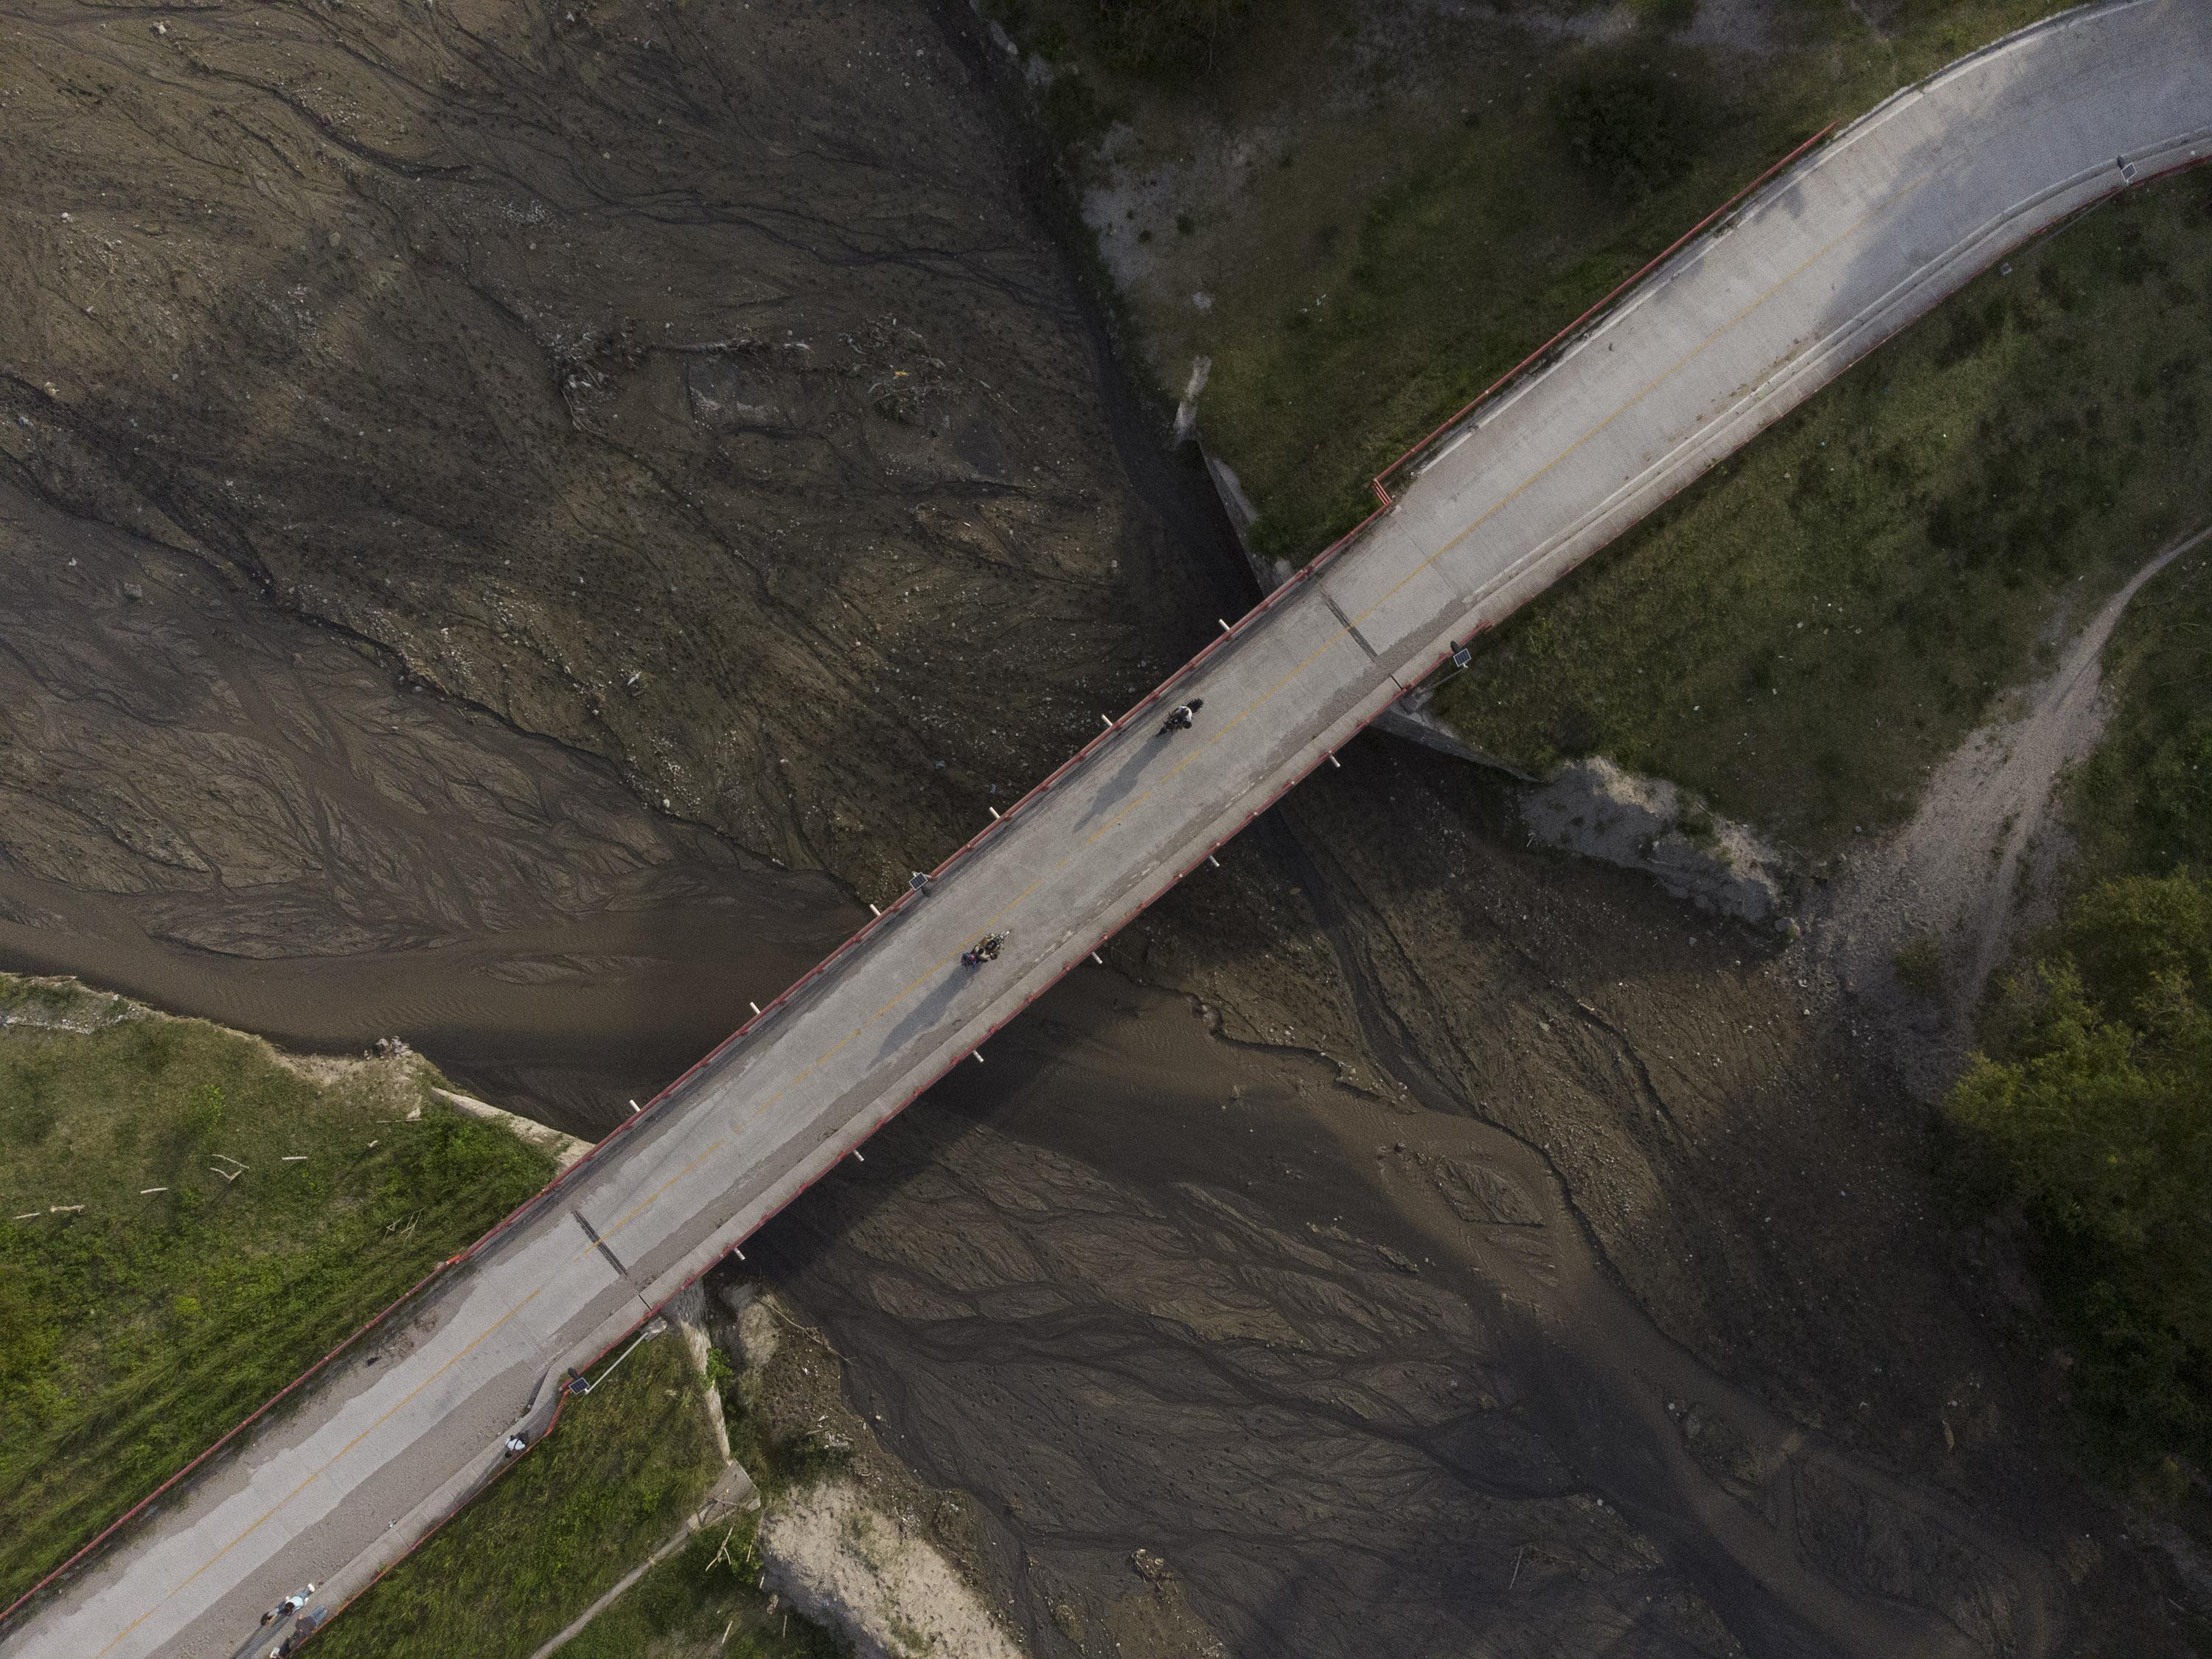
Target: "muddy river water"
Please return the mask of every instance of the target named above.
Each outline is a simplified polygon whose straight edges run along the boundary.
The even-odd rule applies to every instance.
[[[1945,1505],[1825,1452],[1660,1334],[1605,1269],[1542,1158],[1403,1065],[1396,1098],[1351,1091],[1312,1054],[1226,1042],[1192,1003],[1085,968],[994,1042],[988,1066],[963,1067],[773,1226],[753,1254],[847,1355],[848,1389],[923,1478],[983,1500],[1003,1594],[1039,1653],[1178,1651],[1148,1611],[1169,1595],[1237,1654],[1933,1653],[2038,1650],[2045,1614],[2038,1578]],[[164,550],[11,495],[0,503],[0,556],[21,580],[0,620],[0,962],[85,978],[299,1046],[339,1050],[403,1036],[472,1088],[568,1128],[600,1133],[818,958],[859,914],[827,880],[775,867],[643,805],[601,763],[408,686],[358,641],[299,623]]]

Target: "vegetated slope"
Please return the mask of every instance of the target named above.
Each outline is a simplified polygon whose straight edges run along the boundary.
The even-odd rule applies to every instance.
[[[2053,1330],[2070,1358],[2069,1391],[2097,1450],[2127,1484],[2185,1518],[2200,1540],[2212,1538],[2202,1473],[2212,1461],[2212,562],[2200,548],[2148,584],[2106,650],[2112,720],[2100,746],[2070,782],[2066,807],[2078,850],[2068,875],[2075,893],[2063,921],[2028,945],[1984,1022],[1984,1049],[1949,1098],[1968,1190],[1984,1202],[2019,1206]]]
[[[456,1632],[468,1631],[467,1651],[483,1659],[526,1659],[682,1527],[721,1472],[721,1458],[706,1414],[702,1380],[672,1331],[640,1343],[599,1389],[571,1402],[548,1438],[504,1473],[489,1492],[346,1609],[316,1642],[314,1652],[337,1659],[351,1654],[387,1659],[445,1659],[454,1651]],[[738,1648],[735,1652],[793,1656],[835,1650],[811,1631],[801,1642]],[[744,1569],[742,1542],[733,1560],[715,1565],[693,1559],[693,1569],[724,1581]]]
[[[2048,0],[1641,0],[1604,7],[1564,2],[1482,8],[1431,0],[1289,0],[1252,5],[1125,0],[989,0],[988,6],[1029,53],[1103,257],[1132,310],[1146,357],[1164,385],[1181,388],[1196,356],[1212,364],[1198,416],[1206,446],[1236,469],[1261,515],[1254,534],[1264,552],[1301,563],[1372,509],[1368,477],[1798,142],[1959,56],[2053,9]]]
[[[2084,891],[1997,1004],[1987,1037],[1994,1057],[1978,1057],[1949,1097],[1950,1116],[1992,1165],[1999,1189],[2022,1206],[2033,1238],[2033,1258],[2069,1364],[2069,1393],[2121,1475],[2175,1503],[2190,1500],[2199,1536],[2212,1536],[2201,1472],[2212,1466],[2212,880],[2182,869],[2163,877],[2133,876]]]
[[[434,1073],[408,1054],[362,1062],[287,1062],[258,1040],[55,981],[0,975],[0,1370],[9,1381],[0,1398],[0,1606],[15,1597],[380,1310],[544,1182],[551,1161],[495,1126],[462,1116],[430,1097]]]
[[[1439,696],[1439,707],[1476,746],[1536,768],[1592,750],[1695,787],[1731,812],[1814,846],[1907,816],[1926,769],[1984,718],[1997,691],[2033,672],[2055,628],[2078,624],[2154,550],[2212,516],[2212,477],[2203,463],[2212,418],[2212,174],[2198,170],[2107,202],[1984,276],[1500,629]]]
[[[1372,509],[1366,478],[1802,139],[2049,9],[2007,1],[1891,6],[1687,3],[1513,10],[1306,0],[1273,8],[1092,7],[1067,0],[1002,0],[994,10],[1052,77],[1042,98],[1154,374],[1172,387],[1207,359],[1197,428],[1257,507],[1256,550],[1300,562]],[[2058,594],[2087,601],[2212,501],[2199,457],[2212,370],[2203,249],[2212,236],[2212,191],[2193,179],[2100,210],[1980,285],[1526,611],[1449,690],[1443,708],[1478,749],[1534,769],[1593,750],[1697,787],[1733,814],[1814,846],[1903,815],[1927,766],[1981,718],[1991,692],[2023,676]],[[1127,16],[1139,11],[1191,27],[1135,40]]]
[[[392,646],[416,675],[517,721],[620,758],[645,792],[764,851],[879,886],[971,834],[992,792],[1018,793],[1201,639],[1215,606],[1182,603],[1182,558],[1134,503],[1103,416],[1097,371],[1056,256],[1034,228],[958,57],[928,8],[896,0],[754,9],[617,3],[548,9],[374,1],[339,8],[121,15],[94,7],[7,6],[0,109],[16,161],[0,222],[0,271],[19,301],[0,321],[0,462],[53,500],[264,580],[285,604]]]
[[[2077,878],[2085,882],[2136,874],[2163,875],[2177,866],[2212,873],[2212,553],[2202,546],[2179,559],[2138,594],[2107,647],[2106,670],[2112,714],[2106,736],[2068,791],[2069,821],[2078,839]]]

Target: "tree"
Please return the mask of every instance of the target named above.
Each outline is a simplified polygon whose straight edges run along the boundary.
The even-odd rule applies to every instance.
[[[1996,1030],[2001,1057],[1978,1056],[1948,1101],[1950,1117],[1992,1154],[2038,1236],[2038,1267],[2051,1304],[2080,1350],[2075,1382],[2076,1401],[2136,1452],[2179,1452],[2204,1462],[2212,1452],[2212,884],[2185,872],[2106,883],[2074,902],[2042,960],[2009,987]]]
[[[1553,87],[1547,98],[1550,112],[1568,149],[1600,185],[1619,196],[1633,200],[1675,180],[1694,161],[1705,137],[1705,120],[1682,82],[1670,78],[1654,63],[1638,55],[1608,55],[1590,58]]]

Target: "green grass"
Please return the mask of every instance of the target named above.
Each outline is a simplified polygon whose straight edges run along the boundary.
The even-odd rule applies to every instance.
[[[1095,0],[994,0],[992,9],[1021,42],[1059,68],[1045,110],[1080,189],[1112,178],[1101,141],[1139,172],[1246,147],[1232,190],[1201,216],[1193,239],[1132,222],[1106,236],[1148,234],[1156,271],[1125,295],[1160,383],[1179,385],[1191,356],[1210,355],[1214,367],[1200,413],[1207,446],[1233,465],[1261,515],[1253,534],[1263,552],[1302,562],[1367,513],[1367,477],[1801,140],[1972,49],[2052,10],[2046,0],[1914,0],[1877,35],[1845,0],[1776,0],[1757,50],[1689,46],[1679,31],[1697,10],[1687,0],[1649,0],[1636,34],[1604,46],[1581,46],[1570,30],[1502,19],[1431,23],[1347,0],[1277,0],[1218,33],[1202,72],[1145,73],[1116,52],[1117,34]]]
[[[2075,775],[2068,799],[2069,820],[2077,839],[2077,869],[2081,881],[2165,872],[2179,866],[2212,874],[2212,546],[2200,546],[2154,578],[2133,599],[2106,653],[2106,690],[2114,714],[2098,750]]]
[[[478,1236],[550,1175],[549,1162],[496,1127],[459,1116],[434,1101],[415,1062],[380,1063],[323,1085],[286,1067],[264,1044],[198,1021],[167,1019],[76,987],[0,978],[0,1604],[12,1599],[444,1259]]]
[[[1925,769],[1985,715],[1996,690],[2030,674],[2055,611],[2081,621],[2118,582],[2179,532],[2212,519],[2212,173],[2172,179],[2106,205],[1979,279],[1486,638],[1472,668],[1442,688],[1439,708],[1477,748],[1534,769],[1592,750],[1697,789],[1721,808],[1810,847],[1909,813]]]
[[[316,1659],[453,1659],[454,1631],[469,1631],[468,1659],[526,1659],[669,1539],[696,1509],[722,1468],[703,1401],[706,1386],[673,1333],[641,1343],[602,1385],[568,1405],[556,1430],[476,1502],[337,1618],[312,1646]],[[847,1650],[821,1629],[781,1610],[769,1615],[753,1540],[757,1517],[746,1514],[706,1529],[623,1593],[562,1651],[570,1659],[834,1659]],[[735,1416],[732,1439],[749,1470],[769,1472],[763,1486],[772,1493],[820,1471],[801,1441],[764,1443],[744,1416]],[[741,1391],[724,1363],[710,1366],[730,1405],[741,1409]]]
[[[673,1331],[640,1344],[601,1388],[569,1403],[557,1428],[482,1497],[349,1607],[313,1644],[316,1659],[453,1659],[456,1632],[466,1631],[470,1659],[526,1659],[679,1528],[720,1474],[720,1457],[702,1402],[702,1384]]]

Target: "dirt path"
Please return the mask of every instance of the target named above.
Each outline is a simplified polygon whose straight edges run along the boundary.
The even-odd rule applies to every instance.
[[[2162,549],[2110,599],[2069,645],[2055,671],[2019,693],[2010,713],[1977,730],[1933,772],[1913,820],[1837,885],[1827,917],[1814,927],[1813,951],[1897,1030],[1914,1035],[1898,1052],[1908,1082],[1923,1094],[1939,1087],[1954,1071],[1971,1035],[1971,1016],[2021,927],[2048,918],[2056,902],[2069,840],[2052,808],[2063,769],[2087,757],[2100,737],[2111,710],[2100,695],[2102,653],[2126,607],[2147,581],[2212,535],[2209,526]],[[1899,951],[1923,938],[1936,940],[1944,973],[1940,1002],[1901,983],[1894,962]]]
[[[739,1492],[750,1491],[750,1482],[733,1467],[732,1474],[726,1476],[701,1506],[684,1524],[568,1626],[534,1651],[530,1659],[548,1659],[574,1641],[596,1620],[655,1567],[683,1548],[695,1534],[711,1522],[724,1518],[737,1504]]]

